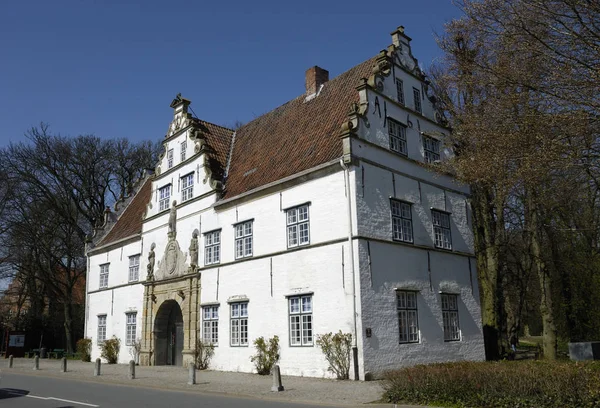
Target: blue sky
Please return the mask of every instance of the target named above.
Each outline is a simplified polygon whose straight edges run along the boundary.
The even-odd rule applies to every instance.
[[[52,131],[63,135],[94,134],[103,138],[127,137],[133,140],[161,140],[166,132],[172,114],[169,103],[178,92],[192,101],[192,107],[199,118],[230,127],[237,121],[246,122],[304,93],[304,71],[316,64],[328,70],[331,78],[372,56],[391,43],[390,32],[402,24],[412,39],[413,52],[426,68],[440,54],[433,35],[442,32],[444,23],[461,14],[448,0],[394,1],[255,1],[163,1],[141,0],[31,1],[3,1],[0,7],[0,146],[24,140],[24,131],[42,122],[49,123]]]

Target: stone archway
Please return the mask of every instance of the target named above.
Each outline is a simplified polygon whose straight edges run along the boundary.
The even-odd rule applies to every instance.
[[[168,365],[183,366],[184,327],[184,322],[181,308],[175,300],[167,300],[162,303],[157,312],[154,322],[155,365]]]

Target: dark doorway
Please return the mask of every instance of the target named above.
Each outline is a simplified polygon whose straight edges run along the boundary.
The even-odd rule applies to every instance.
[[[183,358],[182,354],[184,341],[184,337],[183,318],[181,309],[178,303],[174,300],[166,300],[160,307],[156,315],[154,326],[155,352],[155,365],[170,365],[183,366]]]

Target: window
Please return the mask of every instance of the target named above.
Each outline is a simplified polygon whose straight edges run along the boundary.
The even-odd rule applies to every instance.
[[[169,169],[173,167],[174,163],[174,153],[173,149],[169,149],[167,153],[167,156],[168,166],[167,166]]]
[[[432,218],[434,233],[435,247],[452,250],[451,238],[450,223],[449,219],[449,215],[450,214],[435,210],[432,210]]]
[[[427,163],[433,164],[435,162],[440,160],[440,142],[436,139],[427,136],[423,136],[423,145],[425,161]]]
[[[100,277],[99,286],[100,288],[104,288],[108,287],[109,266],[109,264],[102,264],[104,265],[100,265]]]
[[[458,295],[450,294],[441,294],[442,307],[442,311],[444,335],[444,341],[460,341],[460,335],[458,315]]]
[[[389,137],[390,149],[396,152],[406,155],[407,153],[406,131],[406,127],[398,122],[388,118],[388,129]]]
[[[126,345],[130,346],[134,345],[136,338],[136,324],[137,312],[130,312],[126,314]]]
[[[203,307],[203,342],[215,345],[218,344],[218,310],[219,306],[215,305],[216,306],[207,306]]]
[[[289,297],[289,319],[290,341],[290,346],[313,346],[312,313],[312,295],[304,295],[306,296]]]
[[[231,318],[230,341],[231,346],[248,346],[248,302],[240,302],[230,304],[231,310]]]
[[[195,174],[191,173],[181,178],[182,196],[182,202],[186,201],[192,198],[193,198],[193,191],[194,175]]]
[[[405,104],[404,100],[403,85],[403,81],[400,79],[396,79],[397,97],[398,102],[403,105]]]
[[[397,308],[399,327],[399,343],[415,343],[419,341],[418,313],[417,312],[417,293],[412,291],[396,291],[397,301]]]
[[[413,242],[412,221],[411,206],[410,204],[394,200],[391,200],[392,227],[393,237],[394,240],[408,242]]]
[[[310,239],[309,236],[309,213],[308,204],[286,210],[287,226],[287,234],[288,248],[309,244]]]
[[[171,194],[171,185],[169,184],[159,189],[159,211],[163,211],[168,209],[170,208],[170,204],[169,202]]]
[[[413,88],[414,107],[416,112],[421,113],[422,113],[421,98],[421,94],[419,90],[415,88]]]
[[[185,141],[181,143],[180,152],[180,161],[182,162],[186,160],[187,142],[188,141]]]
[[[139,269],[140,255],[136,255],[129,257],[129,282],[133,282],[138,281],[139,277]]]
[[[235,236],[236,240],[236,259],[252,256],[252,248],[253,244],[252,240],[253,236],[252,235],[253,221],[246,221],[235,226],[236,234]]]
[[[107,316],[105,315],[98,315],[98,324],[97,339],[97,343],[99,344],[103,343],[106,339],[106,328]]]
[[[205,265],[215,264],[220,262],[220,230],[216,231],[205,233]]]

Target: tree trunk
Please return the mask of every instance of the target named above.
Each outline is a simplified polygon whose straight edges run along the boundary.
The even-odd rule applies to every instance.
[[[73,324],[72,317],[72,308],[70,302],[65,302],[67,303],[63,303],[64,315],[64,325],[65,331],[66,347],[67,353],[73,353],[73,343],[72,334],[73,330],[72,328]]]

